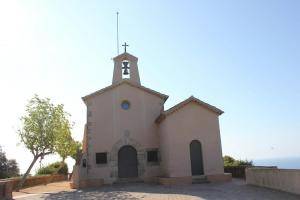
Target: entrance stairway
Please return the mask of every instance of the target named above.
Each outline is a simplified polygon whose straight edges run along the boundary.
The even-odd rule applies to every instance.
[[[208,181],[206,176],[204,175],[200,175],[198,176],[192,176],[192,184],[198,184],[209,183],[209,181]]]

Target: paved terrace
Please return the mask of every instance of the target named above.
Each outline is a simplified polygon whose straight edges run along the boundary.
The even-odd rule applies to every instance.
[[[196,184],[184,186],[165,186],[139,183],[137,184],[119,184],[111,186],[106,186],[99,188],[80,190],[73,190],[68,188],[68,182],[63,182],[53,183],[46,186],[39,186],[25,189],[20,192],[14,194],[14,199],[27,200],[39,200],[43,199],[48,200],[77,200],[81,199],[90,200],[102,199],[125,200],[125,199],[132,200],[137,200],[141,199],[146,200],[159,200],[163,199],[176,200],[258,200],[262,199],[267,200],[299,200],[300,196],[274,190],[258,187],[246,185],[244,181],[240,180],[234,180],[229,183],[212,184],[214,183],[206,184]]]

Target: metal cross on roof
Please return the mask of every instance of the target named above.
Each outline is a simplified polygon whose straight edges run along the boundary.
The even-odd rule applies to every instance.
[[[124,49],[126,53],[126,47],[130,46],[125,42],[124,45],[121,46],[124,46]]]

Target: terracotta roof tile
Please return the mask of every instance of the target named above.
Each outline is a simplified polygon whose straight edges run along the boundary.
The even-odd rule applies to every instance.
[[[123,84],[127,84],[131,86],[142,90],[149,93],[157,96],[161,98],[165,101],[168,99],[168,95],[163,94],[148,88],[140,85],[138,85],[132,82],[127,79],[125,79],[120,82],[115,84],[113,84],[109,86],[92,93],[83,97],[82,98],[84,102],[88,99],[101,94],[112,89],[117,87]]]
[[[224,112],[221,110],[213,106],[198,99],[193,96],[192,96],[179,103],[167,110],[162,112],[157,118],[155,121],[156,123],[160,123],[162,121],[169,115],[177,111],[186,105],[191,102],[194,102],[219,115],[223,114]]]

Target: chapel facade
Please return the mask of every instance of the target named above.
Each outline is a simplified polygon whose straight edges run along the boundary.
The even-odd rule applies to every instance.
[[[78,163],[74,166],[72,179],[73,187],[78,188],[121,182],[134,181],[157,182],[164,184],[191,183],[198,178],[209,181],[222,181],[229,180],[230,176],[224,174],[219,123],[219,117],[223,111],[192,96],[167,110],[164,109],[164,104],[168,98],[168,96],[141,85],[138,67],[138,58],[126,52],[113,58],[114,64],[113,79],[111,85],[82,98],[87,108],[86,123],[84,133],[82,154]]]

